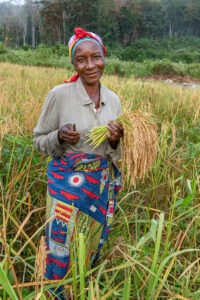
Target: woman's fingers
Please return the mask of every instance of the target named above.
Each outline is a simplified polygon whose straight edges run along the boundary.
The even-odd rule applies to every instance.
[[[74,132],[72,124],[68,124],[66,125],[65,125],[60,129],[62,132],[71,136],[75,136],[80,135],[80,132],[76,130]]]
[[[73,125],[71,124],[67,124],[63,126],[62,126],[58,132],[58,135],[60,143],[66,142],[70,144],[74,145],[78,143],[80,139],[80,131],[74,130],[73,129]],[[123,129],[122,125],[118,123],[113,121],[109,121],[108,123],[108,127],[109,133],[107,134],[109,141],[119,141],[120,139],[123,135]]]
[[[64,142],[66,142],[70,144],[74,144],[73,145],[78,143],[80,139],[80,135],[74,136],[67,135],[61,134],[61,136],[59,138]]]
[[[123,128],[121,124],[113,121],[109,121],[108,124],[108,129],[112,131],[119,132],[119,131],[123,131]]]
[[[70,132],[62,132],[62,139],[68,142],[72,142],[79,141],[80,137],[80,133],[78,132],[72,132],[68,131]]]
[[[109,133],[107,135],[109,139],[114,140],[119,140],[123,135],[123,129],[122,125],[118,123],[113,121],[109,121],[108,123],[108,127],[107,127],[109,131]]]
[[[79,139],[80,137],[80,135],[76,136],[72,136],[65,134],[63,134],[62,137],[65,141],[74,141]]]
[[[71,124],[66,124],[59,129],[58,134],[59,140],[61,143],[66,142],[73,145],[78,143],[80,139],[80,132],[76,130],[74,132],[73,127],[73,125]]]

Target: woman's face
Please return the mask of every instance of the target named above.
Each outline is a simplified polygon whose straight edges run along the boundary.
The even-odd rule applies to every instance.
[[[100,48],[96,42],[90,41],[83,41],[75,48],[73,60],[74,68],[82,80],[84,84],[89,85],[94,85],[98,83],[99,83],[101,77],[104,69],[105,61],[103,54]]]

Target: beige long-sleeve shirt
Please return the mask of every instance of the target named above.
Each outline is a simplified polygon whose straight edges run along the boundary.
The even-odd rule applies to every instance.
[[[71,83],[59,85],[55,87],[47,94],[38,123],[34,131],[34,145],[39,151],[45,155],[49,155],[54,158],[59,157],[65,153],[75,152],[78,153],[82,152],[98,154],[104,156],[109,155],[113,161],[119,160],[121,154],[120,143],[118,145],[116,150],[112,149],[107,140],[95,149],[86,142],[88,138],[86,136],[93,127],[107,124],[109,121],[114,119],[121,114],[121,105],[118,96],[113,92],[101,85],[100,90],[100,109],[95,113],[94,104],[88,95],[80,78],[76,81]],[[58,138],[58,130],[64,125],[69,123],[76,124],[76,129],[81,132],[80,141],[75,145],[71,145],[67,143],[60,144]]]

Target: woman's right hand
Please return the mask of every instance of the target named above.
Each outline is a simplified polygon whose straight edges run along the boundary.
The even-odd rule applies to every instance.
[[[80,132],[76,130],[73,130],[73,125],[71,124],[67,124],[63,126],[58,130],[58,137],[60,144],[64,143],[64,142],[68,143],[72,145],[76,145],[79,142],[80,138]]]

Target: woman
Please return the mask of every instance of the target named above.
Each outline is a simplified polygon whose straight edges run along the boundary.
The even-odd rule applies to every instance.
[[[83,233],[87,242],[87,262],[93,262],[98,258],[99,252],[109,233],[116,202],[116,195],[120,187],[120,174],[113,162],[120,158],[120,139],[124,133],[121,124],[111,121],[121,114],[121,107],[118,96],[100,84],[100,79],[104,70],[106,51],[101,39],[96,34],[87,32],[77,27],[69,42],[69,56],[77,74],[67,83],[54,87],[47,95],[38,124],[34,131],[34,143],[37,149],[45,155],[50,155],[53,159],[49,164],[47,172],[48,180],[47,213],[47,218],[51,218],[46,228],[46,239],[48,251],[46,269],[46,276],[49,280],[56,279],[62,279],[70,269],[70,251],[74,242],[75,230]],[[89,130],[96,126],[108,124],[109,133],[106,141],[94,150],[86,141]],[[66,299],[63,292],[66,287],[62,286],[55,292],[59,299]]]

